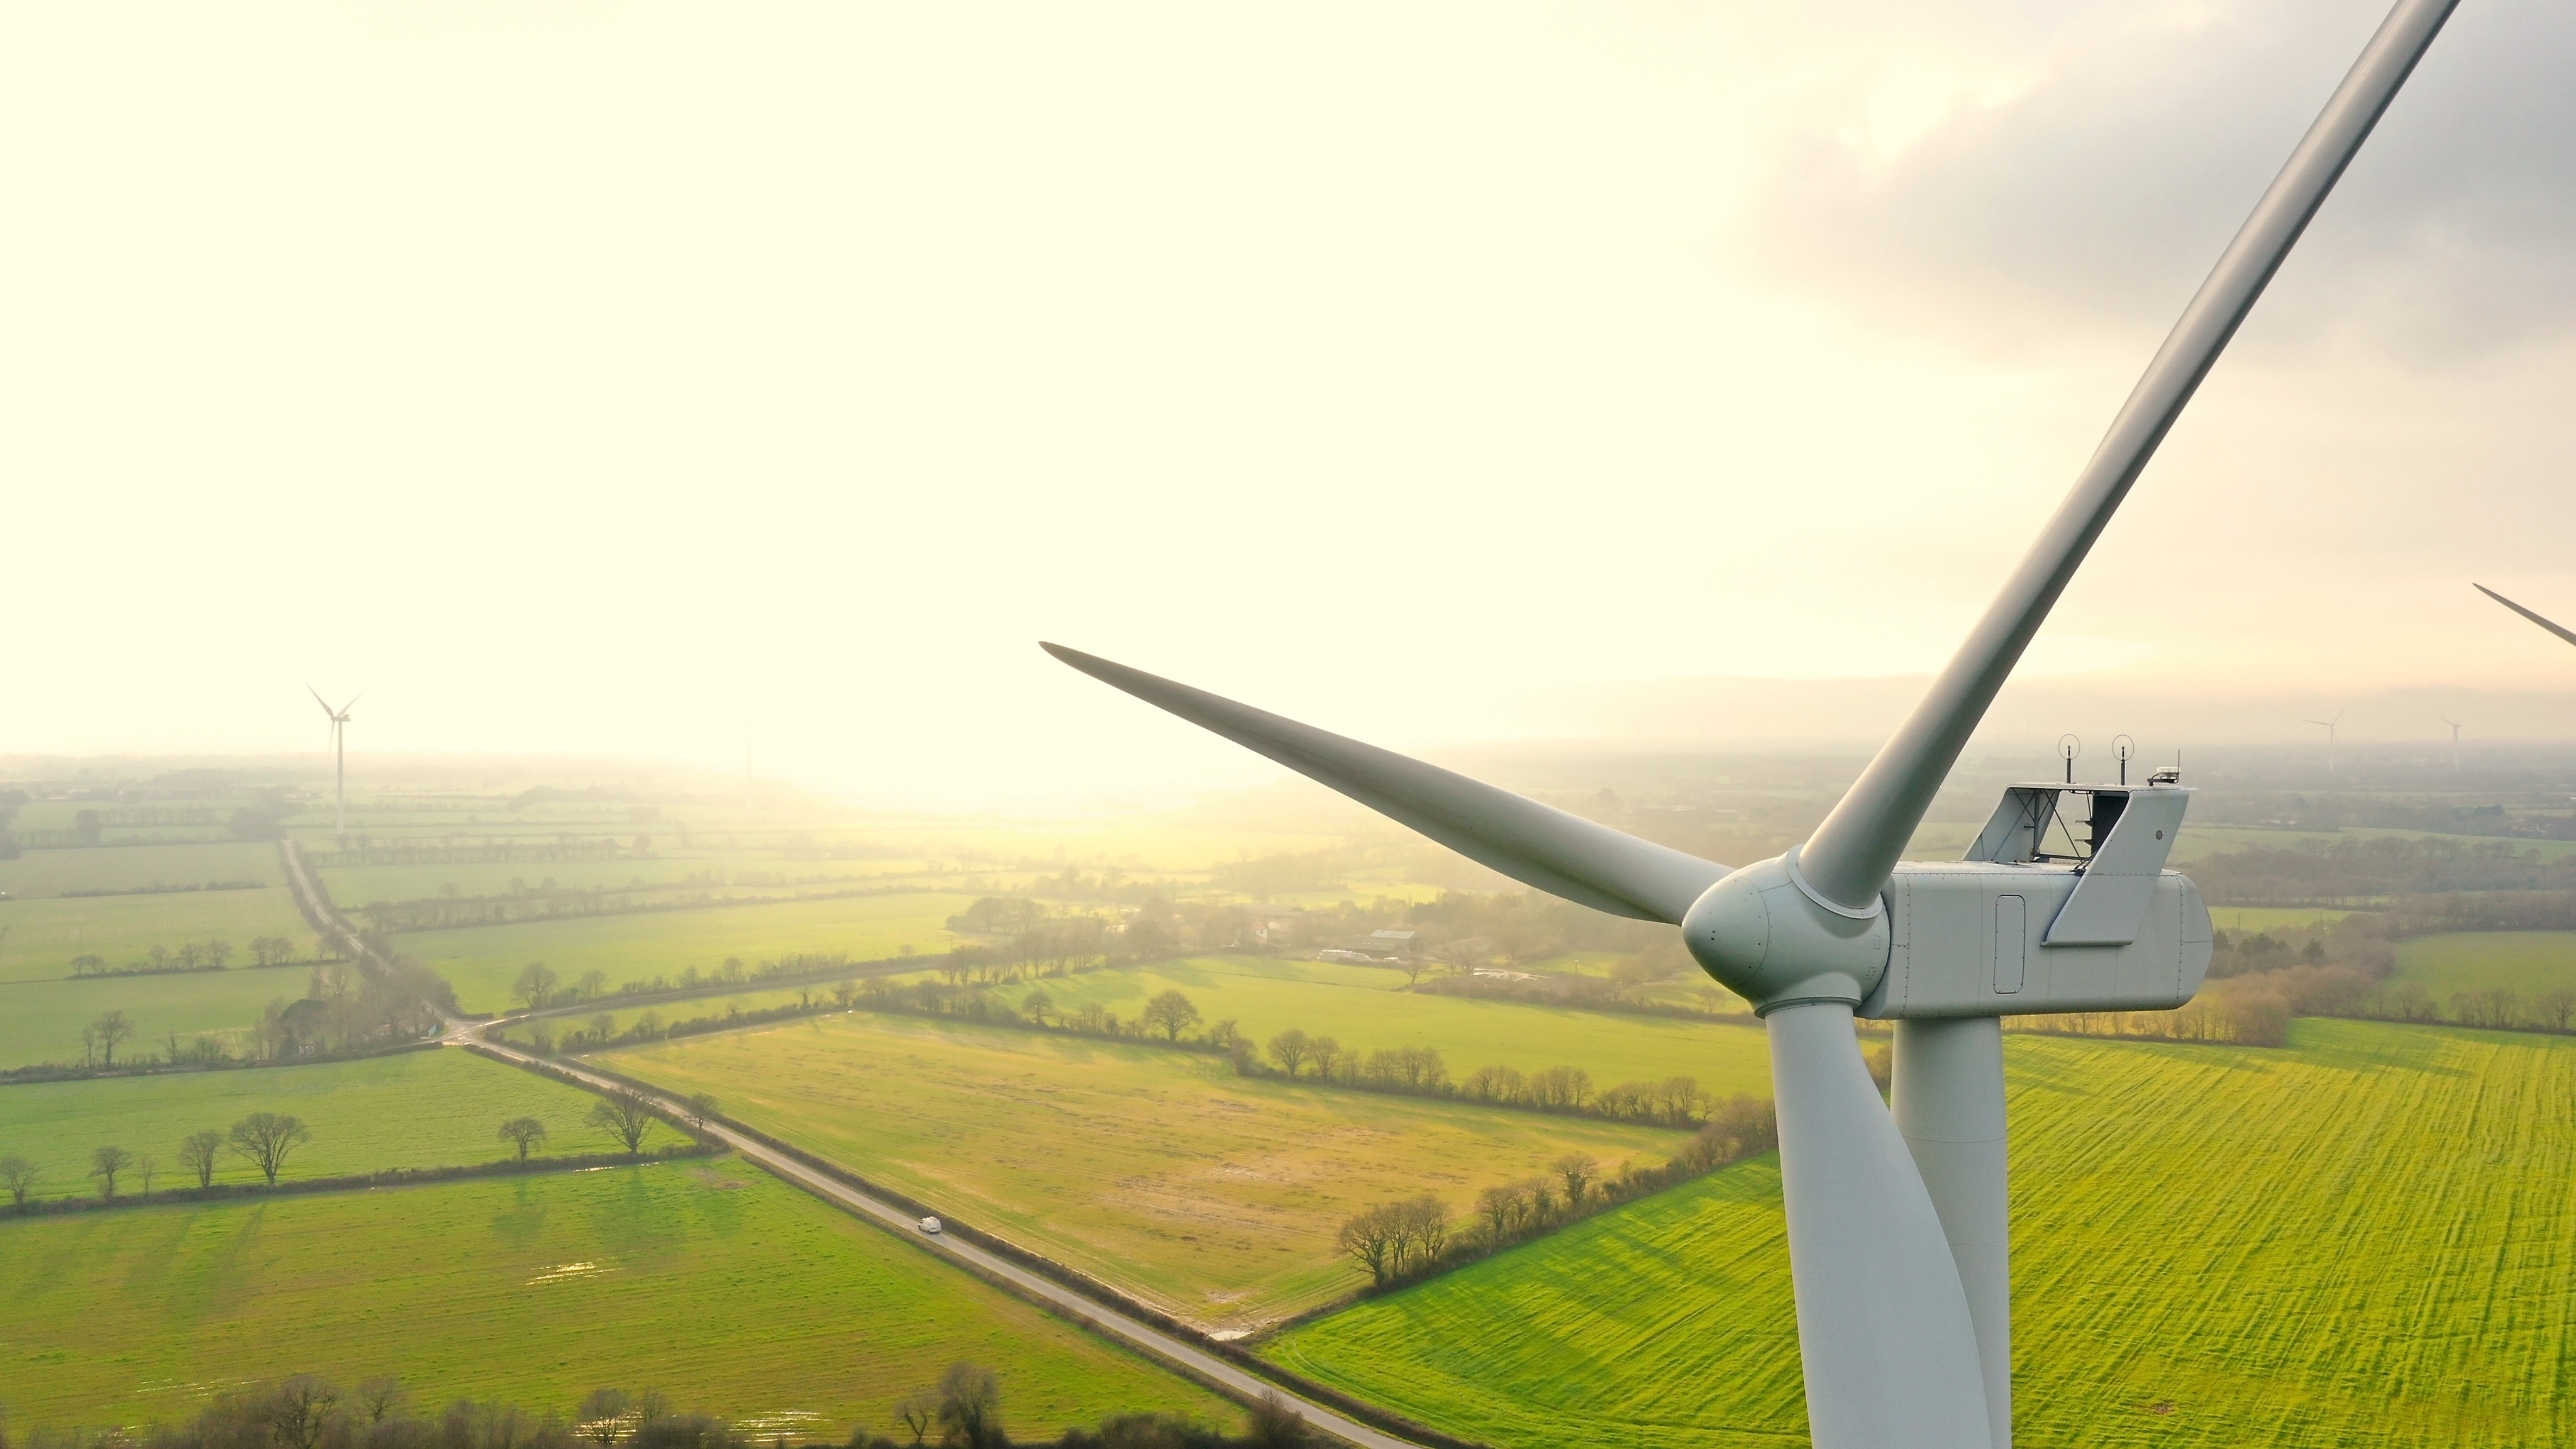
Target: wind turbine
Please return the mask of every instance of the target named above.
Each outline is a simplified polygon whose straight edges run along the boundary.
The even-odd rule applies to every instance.
[[[2462,722],[2454,721],[2442,716],[2433,716],[2447,725],[2451,731],[2451,760],[2456,775],[2460,769],[2459,747]]]
[[[2010,1444],[2008,1233],[2000,1016],[2027,1012],[2175,1007],[2195,994],[2210,958],[2211,921],[2196,887],[2162,867],[2190,795],[2168,771],[2135,790],[2052,782],[2011,787],[1963,863],[1900,863],[1899,854],[2013,667],[2168,430],[2457,2],[2399,0],[2174,326],[2056,514],[1924,698],[1806,842],[1770,860],[1733,870],[1401,756],[1052,643],[1042,646],[1064,663],[1267,756],[1528,885],[1616,914],[1673,924],[1709,975],[1755,1004],[1771,1043],[1789,1247],[1811,1433],[1819,1449],[1999,1449]],[[1854,1015],[1895,1020],[1895,1109],[1881,1104],[1857,1046]],[[2089,850],[2049,834],[2069,796],[2088,803]]]
[[[345,728],[350,719],[349,710],[362,695],[355,695],[336,710],[308,683],[308,690],[320,705],[329,721],[329,738],[335,755],[336,849],[346,850],[345,772]]]
[[[2335,773],[2335,751],[2337,739],[2337,728],[2342,715],[2348,712],[2348,708],[2339,711],[2332,719],[2322,721],[2310,719],[2303,722],[2325,728],[2328,732],[2328,763],[2330,776]]]
[[[2576,644],[2576,633],[2571,631],[2483,586],[2472,583],[2474,587],[2491,599],[2570,644]]]

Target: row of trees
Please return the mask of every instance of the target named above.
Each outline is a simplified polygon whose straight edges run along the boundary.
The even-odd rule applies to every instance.
[[[371,1377],[348,1389],[319,1376],[300,1373],[284,1380],[221,1390],[184,1424],[114,1432],[113,1441],[137,1449],[621,1449],[749,1449],[786,1440],[737,1427],[709,1414],[679,1411],[657,1390],[595,1389],[570,1410],[535,1413],[511,1403],[457,1399],[435,1413],[414,1408],[413,1396],[397,1377]],[[862,1423],[846,1442],[849,1449],[903,1449],[935,1443],[953,1449],[1012,1449],[1004,1423],[1001,1375],[963,1361],[949,1368],[934,1385],[902,1397],[883,1424],[901,1439]],[[1176,1415],[1116,1414],[1094,1429],[1075,1427],[1051,1442],[1061,1449],[1299,1449],[1314,1442],[1300,1413],[1273,1394],[1250,1408],[1240,1435]],[[38,1429],[24,1437],[24,1449],[83,1449],[102,1440]],[[0,1423],[0,1449],[7,1449],[6,1426]]]
[[[1626,1164],[1607,1174],[1595,1158],[1576,1151],[1557,1158],[1544,1173],[1483,1189],[1463,1223],[1439,1197],[1428,1194],[1371,1207],[1347,1219],[1337,1234],[1337,1248],[1370,1274],[1373,1288],[1408,1282],[1467,1263],[1610,1207],[1777,1147],[1777,1124],[1769,1102],[1740,1095],[1710,1104],[1700,1129],[1664,1165],[1645,1167]]]
[[[212,939],[201,942],[184,942],[174,948],[156,944],[148,948],[141,958],[122,966],[114,966],[96,953],[74,956],[70,963],[74,978],[107,975],[146,974],[225,970],[236,952],[229,940]],[[281,936],[261,936],[250,939],[249,950],[253,966],[265,967],[292,963],[299,958],[299,946],[293,939]],[[323,954],[317,941],[310,956],[318,961]]]
[[[210,1127],[186,1135],[177,1147],[177,1161],[201,1189],[210,1186],[220,1161],[228,1153],[249,1162],[272,1187],[293,1151],[311,1140],[310,1129],[294,1115],[261,1111],[235,1122],[227,1133]],[[136,1153],[118,1144],[94,1148],[87,1177],[97,1182],[102,1202],[116,1201],[118,1178],[129,1175],[141,1178],[143,1196],[148,1198],[161,1163],[150,1153]],[[44,1179],[40,1167],[22,1155],[0,1156],[0,1190],[9,1193],[13,1207],[24,1214],[31,1195]]]
[[[247,1053],[238,1056],[225,1035],[199,1034],[185,1045],[171,1032],[163,1049],[125,1057],[128,1069],[153,1067],[206,1068],[248,1060],[276,1061],[356,1052],[419,1038],[437,1029],[441,1009],[454,1010],[453,990],[445,980],[419,963],[398,961],[384,973],[361,973],[345,961],[324,961],[315,966],[302,999],[273,998],[245,1034]],[[119,1065],[118,1050],[138,1035],[138,1026],[123,1009],[109,1009],[82,1025],[79,1068],[113,1072]]]

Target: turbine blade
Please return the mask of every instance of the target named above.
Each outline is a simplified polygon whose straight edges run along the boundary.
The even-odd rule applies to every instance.
[[[328,703],[313,687],[308,684],[308,690],[324,710],[327,716],[332,716],[334,713]]]
[[[2573,632],[2481,585],[2472,584],[2482,593],[2512,611],[2570,644],[2576,644],[2576,632]]]
[[[1063,646],[1042,642],[1044,650],[1072,667],[1276,761],[1514,879],[1573,901],[1619,915],[1677,924],[1700,894],[1727,872],[1727,868],[1641,839],[1448,771]]]
[[[359,694],[353,695],[348,702],[341,707],[338,713],[341,718],[345,719],[349,711],[359,699],[363,698],[363,691]]]
[[[1803,847],[1797,864],[1808,882],[1826,898],[1852,909],[1869,908],[1944,779],[2018,659],[2163,438],[2458,1],[2399,0],[2196,294],[2134,389],[2057,513],[1922,701]]]
[[[1812,1443],[1818,1449],[1877,1449],[1897,1445],[1944,1449],[1991,1449],[1992,1437],[1972,1319],[1960,1274],[1923,1178],[1861,1058],[1849,1006],[1827,1002],[1774,1010],[1765,1019],[1771,1050],[1790,1253]]]

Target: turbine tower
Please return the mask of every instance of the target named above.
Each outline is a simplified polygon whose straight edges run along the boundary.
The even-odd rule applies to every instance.
[[[2435,718],[2446,724],[2451,731],[2451,761],[2456,776],[2460,771],[2460,733],[2463,726],[2461,722],[2451,720],[2436,714]]]
[[[329,719],[329,739],[335,755],[336,850],[345,851],[347,834],[345,800],[345,728],[350,719],[350,709],[361,695],[355,696],[336,710],[308,683],[308,689]]]
[[[1611,913],[1674,925],[1707,973],[1755,1005],[1771,1044],[1789,1250],[1811,1433],[1817,1449],[2004,1449],[2010,1444],[2008,1225],[2001,1015],[2175,1007],[2195,994],[2211,956],[2212,922],[2196,887],[2163,866],[2191,794],[2166,770],[2136,789],[2052,781],[2011,786],[1962,863],[1902,863],[1898,857],[1996,694],[2168,430],[2457,2],[2399,0],[2174,326],[2057,512],[1920,703],[1811,836],[1781,856],[1733,870],[1414,760],[1052,643],[1042,647],[1070,666],[1250,748],[1523,883]],[[1854,1016],[1895,1021],[1894,1111],[1880,1101],[1858,1047]]]
[[[2335,754],[2339,722],[2343,715],[2348,712],[2348,707],[2336,713],[2332,719],[2323,721],[2310,719],[2302,721],[2326,729],[2328,734],[2328,764],[2330,777],[2335,773]]]

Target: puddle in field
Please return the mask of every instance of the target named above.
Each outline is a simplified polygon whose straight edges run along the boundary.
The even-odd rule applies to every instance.
[[[600,1275],[614,1271],[613,1263],[584,1261],[557,1265],[541,1272],[527,1281],[527,1287]]]
[[[818,1412],[799,1410],[776,1410],[733,1420],[733,1428],[746,1436],[802,1434],[821,1423],[822,1417]]]

